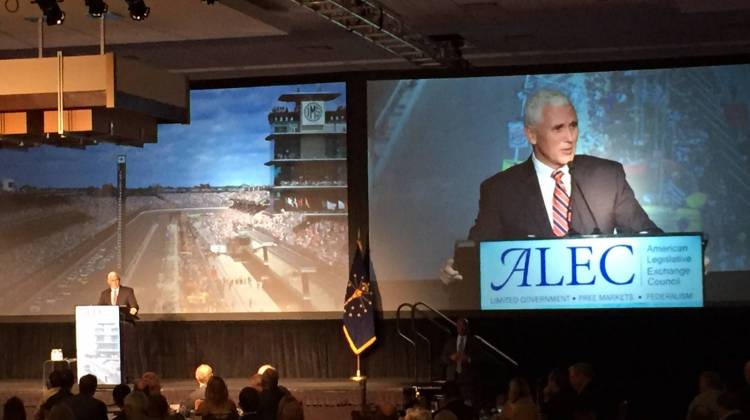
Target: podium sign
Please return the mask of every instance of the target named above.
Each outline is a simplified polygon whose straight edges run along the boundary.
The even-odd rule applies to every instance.
[[[522,309],[566,309],[644,307],[703,307],[703,264],[702,237],[699,233],[673,235],[629,236],[598,236],[571,238],[480,242],[480,276],[481,310]]]
[[[121,383],[120,315],[118,306],[107,305],[109,306],[77,306],[75,314],[76,322],[76,338],[78,373],[79,378],[87,374],[93,374],[100,385],[116,385]]]

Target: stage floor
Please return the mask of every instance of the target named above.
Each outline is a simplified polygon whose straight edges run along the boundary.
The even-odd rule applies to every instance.
[[[296,398],[302,401],[305,407],[305,420],[330,419],[349,419],[351,411],[360,409],[362,396],[360,385],[350,380],[342,379],[324,379],[307,378],[303,379],[282,379],[279,384],[289,389]],[[41,380],[10,380],[0,381],[0,402],[4,403],[10,397],[15,395],[22,399],[27,408],[27,412],[32,416],[42,395],[43,384]],[[402,403],[402,388],[411,384],[407,378],[398,378],[386,379],[379,378],[367,380],[367,403],[398,405]],[[197,386],[195,380],[162,380],[162,392],[170,404],[178,404]],[[225,378],[229,389],[230,397],[236,402],[239,391],[250,383],[248,378]],[[96,396],[107,404],[112,405],[111,389],[99,389]],[[73,393],[78,392],[76,386]]]

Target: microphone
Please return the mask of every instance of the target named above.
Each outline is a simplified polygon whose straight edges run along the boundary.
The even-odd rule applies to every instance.
[[[574,167],[572,159],[568,164],[571,177],[574,187],[578,190],[587,210],[589,213],[594,223],[595,227],[591,234],[596,235],[602,234],[597,220],[586,198],[583,190],[578,183],[574,174]],[[571,203],[572,201],[572,192],[571,194]]]

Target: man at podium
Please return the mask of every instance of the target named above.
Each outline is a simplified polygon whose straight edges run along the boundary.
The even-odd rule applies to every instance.
[[[579,234],[637,233],[643,231],[657,233],[662,232],[650,219],[635,197],[620,163],[587,155],[576,155],[576,147],[579,133],[577,113],[570,99],[561,92],[543,89],[531,95],[526,101],[524,108],[524,131],[533,152],[527,160],[487,179],[481,184],[479,210],[474,226],[470,229],[469,240],[521,239],[531,235],[537,237],[557,237]]]
[[[119,273],[113,271],[107,274],[107,283],[109,287],[101,292],[98,305],[115,305],[121,308],[120,322],[121,336],[121,349],[123,382],[128,383],[140,376],[141,363],[138,340],[135,327],[135,322],[139,308],[133,288],[127,287],[120,284],[121,279]]]
[[[134,291],[132,288],[120,285],[121,280],[119,274],[114,271],[107,274],[107,284],[110,287],[101,292],[101,294],[97,305],[112,305],[123,306],[126,308],[126,312],[131,316],[135,316],[137,313],[139,308]]]

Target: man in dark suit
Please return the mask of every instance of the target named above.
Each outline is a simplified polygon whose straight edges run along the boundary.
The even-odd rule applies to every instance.
[[[135,327],[135,321],[139,308],[133,288],[121,285],[120,275],[114,271],[107,274],[107,283],[109,287],[101,292],[98,305],[115,305],[125,309],[125,316],[121,316],[120,328],[121,332],[121,345],[122,375],[125,383],[131,383],[134,379],[138,377],[141,370],[141,360],[137,333]]]
[[[131,316],[135,316],[139,309],[133,288],[125,286],[121,286],[121,280],[119,274],[113,271],[107,274],[107,282],[109,288],[102,291],[97,305],[110,305],[125,306],[128,312]]]
[[[470,229],[469,240],[486,240],[526,238],[530,235],[538,237],[552,237],[573,234],[612,233],[616,230],[621,233],[660,232],[639,204],[626,180],[622,165],[616,162],[590,156],[575,154],[579,131],[576,111],[569,99],[558,91],[540,90],[527,99],[524,109],[524,132],[534,152],[526,161],[497,174],[483,182],[480,189],[479,211],[474,226]]]
[[[476,395],[478,379],[478,373],[476,368],[478,355],[478,351],[477,344],[470,333],[469,328],[469,323],[467,319],[463,318],[456,321],[456,335],[452,337],[445,342],[441,355],[441,360],[445,367],[447,381],[454,381],[463,400],[473,402],[476,400]]]
[[[474,241],[535,238],[548,238],[584,234],[636,233],[640,232],[657,233],[663,232],[650,219],[638,202],[626,179],[622,165],[618,162],[575,153],[579,131],[577,113],[568,97],[558,91],[540,90],[528,98],[524,107],[524,131],[533,152],[527,160],[487,179],[481,183],[478,214],[467,238]],[[479,283],[464,280],[478,277],[478,256],[470,253],[465,255],[456,254],[441,267],[440,278],[448,289],[452,307],[471,307],[479,297]]]

